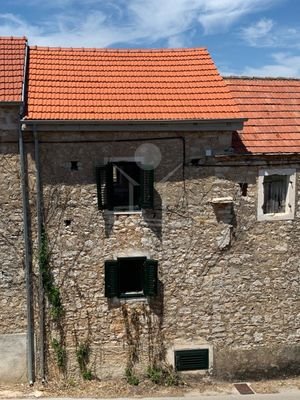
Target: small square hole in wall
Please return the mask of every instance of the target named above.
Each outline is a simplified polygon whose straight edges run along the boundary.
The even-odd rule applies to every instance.
[[[249,183],[242,182],[240,183],[239,184],[240,188],[240,192],[243,197],[246,197],[247,196],[248,184]]]
[[[71,171],[78,171],[79,167],[78,165],[78,161],[71,161],[70,163],[70,167]]]
[[[72,221],[71,219],[67,219],[65,220],[64,221],[65,227],[69,227],[71,225]]]

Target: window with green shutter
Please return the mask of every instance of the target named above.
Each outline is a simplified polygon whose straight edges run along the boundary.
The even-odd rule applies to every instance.
[[[144,295],[147,296],[156,296],[157,294],[158,280],[157,282],[158,270],[158,262],[155,260],[150,259],[146,259],[143,264],[143,287]]]
[[[154,186],[154,170],[151,168],[143,167],[145,168],[141,168],[141,208],[153,208]]]
[[[113,172],[112,165],[110,162],[109,164],[98,166],[96,168],[96,180],[97,186],[98,208],[101,209],[106,209],[113,210]]]
[[[105,297],[111,298],[114,297],[119,297],[120,293],[120,289],[119,264],[117,260],[107,260],[105,263]]]
[[[116,162],[111,162],[105,165],[97,166],[96,169],[96,175],[98,202],[98,208],[119,211],[135,211],[144,208],[153,208],[153,196],[154,174],[153,169],[146,169],[141,165],[135,162],[121,161]]]
[[[105,296],[109,298],[115,297],[124,298],[148,297],[157,295],[158,277],[158,263],[156,260],[146,259],[146,257],[126,257],[115,260],[107,260],[105,263]]]

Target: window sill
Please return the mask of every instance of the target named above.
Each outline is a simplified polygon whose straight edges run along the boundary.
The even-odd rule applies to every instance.
[[[257,220],[260,221],[275,221],[288,220],[292,220],[294,219],[294,215],[290,213],[275,213],[273,214],[262,214],[257,216]]]
[[[108,299],[113,307],[118,307],[122,305],[122,304],[141,303],[147,303],[149,302],[148,297],[139,297],[123,298],[116,297]]]
[[[140,298],[145,298],[145,297],[142,290],[140,291],[131,292],[121,293],[119,297],[121,299]]]
[[[119,298],[120,304],[133,303],[144,303],[148,302],[148,298],[143,296],[144,297],[123,297]]]
[[[142,210],[127,211],[109,210],[104,210],[104,215],[111,216],[115,216],[122,215],[120,216],[133,215],[141,215],[143,214]]]

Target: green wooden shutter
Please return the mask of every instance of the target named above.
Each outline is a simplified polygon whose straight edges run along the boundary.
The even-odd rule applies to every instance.
[[[148,259],[144,261],[143,270],[143,291],[145,296],[156,296],[157,294],[158,280],[158,262],[155,260]]]
[[[98,208],[101,209],[113,209],[113,174],[112,163],[96,167],[96,180],[97,186]]]
[[[154,169],[149,167],[149,169],[147,169],[141,168],[141,186],[140,190],[141,190],[140,196],[141,200],[141,205],[140,203],[141,208],[153,208],[154,185]]]
[[[175,351],[175,367],[177,371],[200,370],[204,370],[209,368],[209,349],[193,349],[191,350],[181,350]]]
[[[105,262],[105,297],[111,298],[114,297],[119,297],[120,293],[120,284],[119,279],[120,281],[119,268],[119,264],[117,260],[108,260],[106,261]]]

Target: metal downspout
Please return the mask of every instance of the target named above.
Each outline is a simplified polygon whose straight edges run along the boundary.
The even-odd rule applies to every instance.
[[[29,225],[29,205],[27,187],[27,181],[26,168],[25,153],[21,121],[23,117],[25,100],[26,80],[28,53],[28,46],[26,41],[24,64],[22,90],[18,132],[20,163],[20,175],[22,199],[23,225],[24,247],[25,278],[26,292],[26,298],[27,330],[27,359],[28,381],[30,385],[33,385],[35,380],[35,363],[34,340],[34,332],[33,323],[34,319],[33,306],[33,296],[32,273],[31,244]]]
[[[23,137],[21,127],[19,124],[19,143],[21,182],[23,217],[23,221],[24,229],[23,229],[25,253],[25,276],[26,288],[27,322],[27,358],[28,380],[29,384],[32,386],[35,380],[34,353],[34,340],[33,317],[33,298],[32,275],[32,264],[30,248],[29,225],[28,204],[29,204],[28,200],[27,187],[26,170],[25,155]]]
[[[36,175],[36,193],[37,215],[37,228],[38,250],[39,255],[42,248],[42,231],[43,227],[42,204],[41,182],[40,171],[39,144],[38,136],[36,126],[33,126],[34,144],[35,157]],[[40,263],[40,256],[39,258],[39,350],[40,372],[42,382],[45,382],[45,332],[44,309],[44,288],[42,270],[42,266]]]

